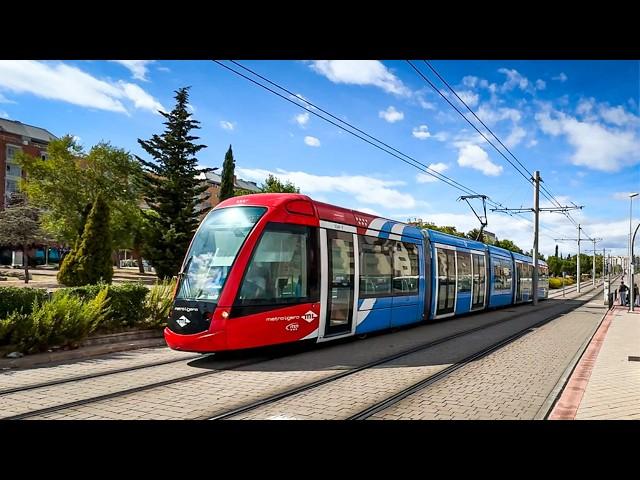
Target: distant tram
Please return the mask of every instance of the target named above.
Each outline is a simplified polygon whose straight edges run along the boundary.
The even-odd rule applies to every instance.
[[[422,228],[319,202],[301,194],[258,194],[231,198],[221,203],[207,215],[196,232],[182,267],[168,324],[163,333],[170,348],[183,351],[212,352],[249,348],[311,339],[320,342],[436,319],[451,317],[532,301],[533,258],[490,245]],[[548,297],[548,267],[544,261],[539,261],[538,295],[541,300]]]

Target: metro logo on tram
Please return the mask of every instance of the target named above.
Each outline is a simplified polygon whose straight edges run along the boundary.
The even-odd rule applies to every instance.
[[[532,258],[478,242],[319,202],[300,194],[256,194],[228,199],[209,212],[196,231],[182,266],[174,299],[174,307],[164,333],[169,347],[185,351],[210,352],[250,348],[308,339],[320,342],[441,318],[531,301],[533,263]],[[539,298],[546,298],[548,291],[548,269],[545,262],[539,261]]]

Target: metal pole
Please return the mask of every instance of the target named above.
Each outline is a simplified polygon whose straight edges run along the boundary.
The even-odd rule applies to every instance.
[[[628,296],[630,305],[630,310],[633,311],[633,304],[634,300],[633,295],[633,263],[632,252],[633,248],[632,244],[633,240],[632,233],[632,206],[633,198],[639,194],[637,193],[629,193],[630,201],[630,218],[629,241],[629,247],[628,276],[629,282],[628,280],[629,294]]]
[[[636,228],[631,240],[631,246],[630,244],[632,262],[633,262],[633,258],[634,254],[633,255],[634,241],[637,233],[639,228],[640,228],[640,222]],[[631,288],[631,311],[634,311],[634,304],[635,300],[633,296],[633,283],[632,283]],[[632,276],[632,282],[633,282],[633,274]]]
[[[596,242],[594,238],[593,241],[593,246],[594,244],[593,253],[593,258],[592,277],[593,285],[595,288],[596,282],[595,278],[596,264]]]
[[[532,281],[533,295],[533,305],[538,305],[538,253],[539,231],[539,192],[540,176],[539,171],[534,171],[534,234],[533,257],[533,264],[534,264]]]
[[[579,223],[578,225],[578,244],[577,265],[577,293],[580,293],[581,289],[580,286],[581,281],[580,260],[580,234],[581,228]]]
[[[563,297],[565,297],[565,280],[566,272],[563,271],[562,280],[562,289]]]

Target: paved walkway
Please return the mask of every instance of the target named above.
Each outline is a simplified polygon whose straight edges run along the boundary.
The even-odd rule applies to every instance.
[[[640,311],[629,312],[627,307],[616,306],[608,314],[574,371],[560,398],[549,417],[551,419],[606,419],[610,420],[633,419],[640,419]]]

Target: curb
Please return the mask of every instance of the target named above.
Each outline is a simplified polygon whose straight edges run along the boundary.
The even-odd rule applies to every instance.
[[[165,347],[166,343],[162,331],[129,332],[105,335],[88,339],[77,349],[34,354],[15,359],[0,358],[0,370],[27,368],[44,365],[51,366],[71,360],[90,358],[106,354],[144,348],[157,347]]]

